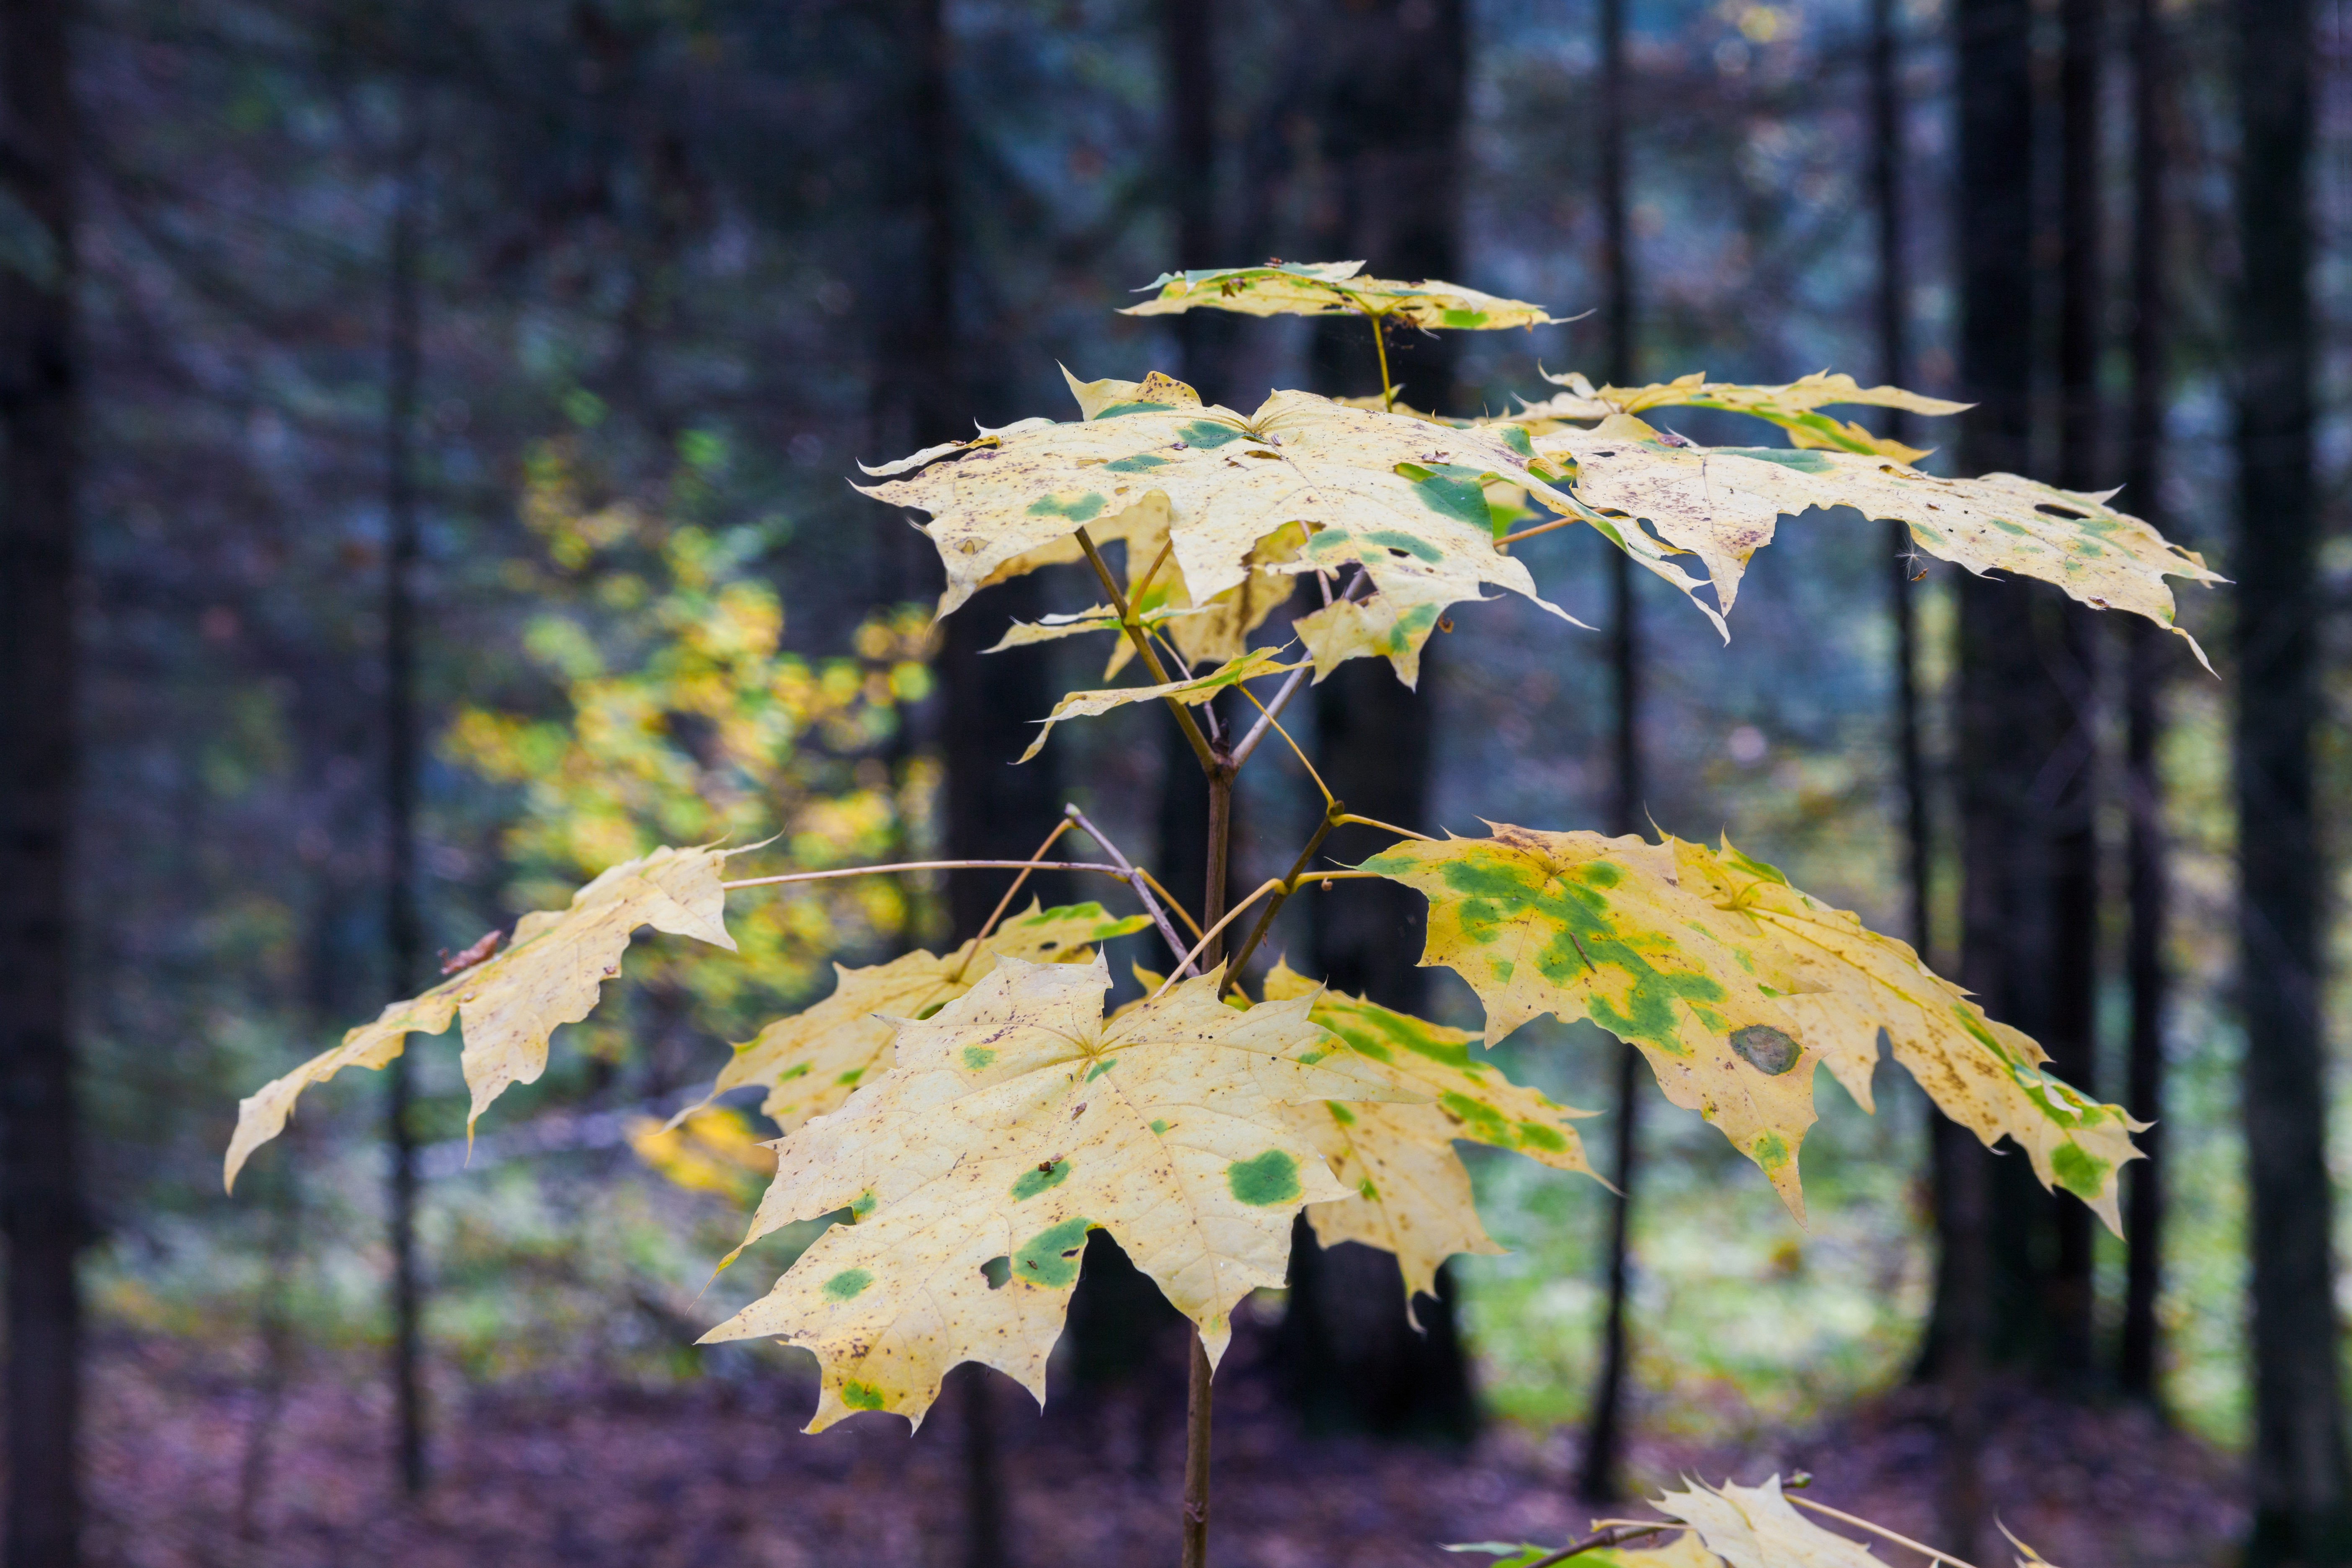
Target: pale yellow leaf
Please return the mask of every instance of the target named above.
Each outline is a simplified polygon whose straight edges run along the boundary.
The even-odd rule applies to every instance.
[[[1728,1482],[1719,1489],[1687,1480],[1684,1491],[1670,1491],[1652,1501],[1657,1510],[1693,1525],[1707,1547],[1733,1568],[1886,1568],[1884,1561],[1855,1542],[1828,1531],[1798,1512],[1783,1495],[1776,1475],[1759,1487],[1745,1487]]]
[[[760,1109],[785,1133],[840,1106],[859,1084],[889,1068],[895,1017],[917,1017],[966,992],[1004,956],[1042,963],[1088,963],[1097,943],[1142,929],[1150,923],[1148,916],[1111,917],[1096,902],[1042,910],[1034,899],[1026,910],[1003,921],[977,952],[970,942],[942,956],[918,950],[878,965],[853,969],[837,965],[835,993],[807,1009],[767,1024],[751,1041],[736,1046],[734,1058],[719,1075],[709,1098],[754,1085],[767,1090]]]
[[[1069,718],[1097,716],[1125,705],[1167,699],[1194,706],[1211,700],[1220,691],[1260,677],[1286,673],[1297,667],[1281,663],[1275,649],[1258,648],[1196,678],[1151,686],[1118,688],[1066,694],[1043,723],[1043,728],[1020,760],[1026,763],[1043,748],[1055,724]]]
[[[2175,605],[2167,576],[2210,584],[2223,581],[2196,554],[2170,544],[2144,521],[2106,506],[2109,495],[2066,491],[2006,473],[1967,479],[1937,478],[1885,459],[1844,452],[1773,448],[1706,448],[1663,437],[1631,416],[1619,415],[1590,432],[1564,432],[1537,438],[1535,448],[1549,458],[1574,464],[1570,490],[1590,506],[1644,520],[1668,542],[1706,560],[1723,606],[1728,608],[1748,557],[1771,536],[1774,518],[1818,508],[1853,507],[1868,517],[1902,521],[1923,551],[1981,574],[2000,570],[2051,582],[2086,605],[2136,613],[2186,637],[2201,662],[2203,651],[2174,624]]]
[[[1318,315],[1346,312],[1404,321],[1423,329],[1485,330],[1547,324],[1555,321],[1541,306],[1501,298],[1442,280],[1411,282],[1360,277],[1361,261],[1195,270],[1165,274],[1148,287],[1159,291],[1155,299],[1123,310],[1129,315],[1166,315],[1205,307],[1258,316],[1280,314]]]
[[[1099,956],[1089,965],[1034,965],[1010,959],[929,1019],[898,1024],[895,1064],[833,1114],[812,1121],[781,1144],[778,1175],[757,1212],[745,1245],[783,1224],[850,1209],[856,1221],[825,1231],[765,1297],[705,1337],[710,1341],[774,1335],[815,1352],[824,1375],[814,1431],[859,1409],[889,1410],[919,1422],[953,1364],[974,1359],[1008,1373],[1043,1399],[1045,1360],[1061,1326],[1088,1230],[1104,1227],[1199,1330],[1213,1363],[1229,1341],[1231,1308],[1251,1289],[1282,1283],[1292,1219],[1303,1204],[1345,1195],[1312,1147],[1284,1122],[1283,1105],[1332,1098],[1382,1100],[1394,1092],[1353,1070],[1298,1001],[1237,1011],[1219,1000],[1222,971],[1185,982],[1114,1021],[1101,1016],[1108,973]]]
[[[1591,1113],[1559,1105],[1538,1091],[1513,1084],[1494,1065],[1471,1054],[1477,1034],[1437,1025],[1344,994],[1328,992],[1278,963],[1264,983],[1266,1001],[1311,1000],[1311,1020],[1326,1028],[1377,1079],[1427,1101],[1292,1106],[1287,1113],[1322,1152],[1350,1196],[1308,1206],[1307,1217],[1324,1246],[1353,1240],[1393,1253],[1399,1260],[1411,1316],[1415,1294],[1433,1292],[1436,1268],[1454,1253],[1500,1253],[1478,1219],[1467,1173],[1453,1146],[1457,1139],[1522,1152],[1553,1168],[1591,1173],[1573,1120]]]
[[[982,652],[991,653],[1087,634],[1106,632],[1119,637],[1119,647],[1132,652],[1116,608],[1098,605],[1081,612],[1045,615],[1037,622],[1014,621],[999,641]],[[1204,610],[1189,606],[1156,606],[1139,615],[1139,624],[1149,631],[1174,618],[1202,616]]]
[[[1671,847],[1591,833],[1542,833],[1497,824],[1494,838],[1399,843],[1365,861],[1362,867],[1418,889],[1431,900],[1423,963],[1451,966],[1469,983],[1486,1008],[1486,1040],[1491,1045],[1539,1014],[1590,1020],[1643,1051],[1669,1102],[1698,1111],[1763,1170],[1793,1214],[1803,1218],[1797,1152],[1814,1115],[1811,1083],[1819,1054],[1802,1041],[1782,996],[1796,986],[1792,963],[1746,919],[1729,915],[1678,883]]]
[[[1092,421],[1105,416],[1137,411],[1138,407],[1167,408],[1201,405],[1202,400],[1192,386],[1159,372],[1150,372],[1141,383],[1108,378],[1081,384],[1065,366],[1061,366],[1067,385],[1080,406],[1082,419]]]
[[[1523,563],[1497,550],[1483,489],[1495,479],[1523,487],[1545,504],[1572,513],[1573,500],[1527,472],[1533,452],[1523,432],[1458,429],[1340,405],[1306,393],[1276,392],[1250,417],[1221,408],[1141,411],[1034,430],[866,490],[879,500],[931,512],[929,529],[948,574],[942,614],[1016,562],[1044,562],[1083,524],[1099,542],[1106,528],[1139,531],[1147,521],[1132,509],[1164,496],[1173,557],[1193,602],[1204,603],[1248,580],[1258,544],[1290,522],[1309,532],[1302,555],[1281,570],[1335,572],[1360,563],[1377,589],[1419,581],[1471,599],[1487,584],[1540,600]]]
[[[1786,430],[1793,446],[1841,450],[1891,458],[1901,463],[1914,463],[1929,453],[1873,433],[1857,423],[1838,421],[1817,411],[1826,405],[1879,405],[1930,416],[1960,413],[1969,405],[1888,386],[1863,387],[1848,375],[1823,371],[1781,385],[1754,385],[1709,382],[1702,374],[1687,374],[1670,383],[1632,388],[1593,387],[1582,375],[1545,374],[1545,379],[1569,389],[1542,404],[1528,405],[1508,420],[1538,430],[1559,422],[1600,420],[1613,413],[1638,415],[1654,409],[1684,406],[1741,413],[1767,420]]]
[[[2120,1107],[2095,1102],[2043,1069],[2047,1053],[2021,1031],[1989,1019],[1961,989],[1929,971],[1907,944],[1868,930],[1854,914],[1827,906],[1793,888],[1780,869],[1738,852],[1726,838],[1719,853],[1686,841],[1671,840],[1682,884],[1720,909],[1752,921],[1758,935],[1775,938],[1795,969],[1800,989],[1786,1000],[1802,1037],[1864,1109],[1871,1109],[1870,1079],[1883,1027],[1895,1057],[1944,1112],[1991,1146],[2005,1135],[2024,1150],[2044,1187],[2062,1187],[2081,1199],[2120,1236],[2119,1169],[2139,1156],[2130,1134],[2144,1128]]]
[[[718,880],[726,852],[713,848],[664,849],[611,868],[575,893],[567,910],[526,913],[504,951],[413,999],[392,1003],[375,1021],[349,1031],[341,1043],[245,1099],[225,1163],[225,1185],[230,1186],[252,1151],[279,1134],[302,1089],[351,1066],[380,1068],[401,1054],[408,1033],[441,1034],[455,1016],[463,1018],[461,1063],[471,1095],[468,1127],[509,1084],[535,1082],[545,1068],[549,1036],[557,1026],[583,1019],[597,1003],[601,983],[616,975],[632,931],[641,925],[735,950],[722,919],[724,893]]]
[[[1363,599],[1342,598],[1293,622],[1293,633],[1313,658],[1318,685],[1341,663],[1353,658],[1380,657],[1389,658],[1398,679],[1408,688],[1417,688],[1421,652],[1453,598],[1442,589],[1416,583],[1401,584],[1394,592],[1377,592]]]

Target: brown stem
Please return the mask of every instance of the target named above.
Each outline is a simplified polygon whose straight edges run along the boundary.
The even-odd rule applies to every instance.
[[[1685,1527],[1669,1523],[1645,1526],[1613,1526],[1580,1540],[1572,1542],[1560,1549],[1528,1564],[1526,1568],[1546,1568],[1588,1552],[1614,1546],[1648,1535]]]
[[[1243,969],[1256,949],[1290,893],[1296,889],[1299,877],[1336,825],[1346,817],[1342,804],[1335,800],[1328,805],[1323,820],[1298,856],[1284,879],[1284,889],[1270,900],[1241,948],[1226,976],[1226,988],[1237,987]]]
[[[1171,684],[1168,670],[1137,621],[1127,598],[1118,586],[1087,531],[1080,526],[1074,533],[1120,617],[1123,628],[1158,685]],[[1204,770],[1213,776],[1222,760],[1212,749],[1210,741],[1202,731],[1186,705],[1171,698],[1164,700]]]
[[[1183,1507],[1182,1568],[1205,1568],[1209,1509],[1209,1475],[1213,1371],[1202,1342],[1196,1333],[1192,1344],[1188,1394],[1188,1426]]]

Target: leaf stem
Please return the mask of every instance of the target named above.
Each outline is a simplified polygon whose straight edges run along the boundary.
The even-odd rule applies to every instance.
[[[973,957],[1005,913],[1012,901],[1031,873],[1024,869],[1010,885],[971,942],[951,979],[960,982]],[[1031,858],[1032,864],[1041,861],[1045,853],[1072,825],[1066,820],[1046,836]]]
[[[1234,750],[1232,764],[1237,771],[1257,746],[1269,727],[1276,728],[1276,716],[1293,696],[1311,672],[1312,665],[1304,665],[1293,671],[1270,702],[1259,703],[1262,717]],[[1255,704],[1258,700],[1244,689],[1244,693]],[[1317,779],[1318,789],[1322,787],[1319,775]],[[1314,773],[1312,765],[1307,763],[1310,775]],[[1294,752],[1297,750],[1296,742],[1292,742]],[[1285,741],[1291,740],[1285,731]],[[1302,763],[1306,760],[1300,752]]]
[[[1336,819],[1337,823],[1360,825],[1399,835],[1405,838],[1424,842],[1437,842],[1433,837],[1374,819],[1353,814],[1342,814]]]
[[[1393,413],[1394,395],[1385,348],[1384,316],[1368,313],[1374,333],[1379,365],[1382,383],[1383,412]]]
[[[1074,803],[1065,806],[1065,826],[1076,826],[1093,838],[1106,854],[1127,872],[1131,886],[1171,949],[1181,959],[1185,951],[1183,942],[1171,924],[1165,913],[1146,886],[1141,874],[1116,846],[1093,824]]]
[[[1783,1493],[1789,1502],[1870,1532],[1955,1568],[1974,1568],[1966,1561],[1836,1509],[1801,1497]]]
[[[1255,952],[1289,895],[1290,889],[1311,858],[1344,814],[1340,803],[1327,796],[1327,807],[1324,818],[1299,854],[1285,880],[1285,890],[1267,904],[1227,972],[1225,984],[1228,989],[1237,986],[1244,965]]]
[[[1495,542],[1497,548],[1586,521],[1577,517],[1559,517],[1548,521],[1507,535]]]
[[[941,859],[847,868],[742,879],[719,883],[720,888],[729,890],[861,876],[920,870],[1003,868],[1031,870],[1045,869],[1096,872],[1126,880],[1129,874],[1115,865],[1089,862],[995,859]]]
[[[1166,668],[1136,621],[1129,601],[1114,579],[1088,531],[1081,525],[1074,533],[1120,617],[1122,626],[1158,684],[1171,684]],[[1164,700],[1204,770],[1213,775],[1219,760],[1186,706],[1171,698]]]
[[[1168,909],[1197,939],[1202,932],[1198,921],[1193,919],[1183,904],[1159,881],[1147,868],[1138,867],[1138,873],[1162,900]]]
[[[1611,1547],[1648,1535],[1672,1530],[1688,1530],[1690,1526],[1665,1522],[1638,1526],[1630,1522],[1613,1524],[1591,1535],[1571,1542],[1560,1549],[1528,1564],[1524,1568],[1546,1568],[1588,1552]]]
[[[1213,925],[1188,956],[1188,960],[1197,960],[1202,953],[1241,912],[1269,892],[1293,890],[1294,882],[1321,882],[1342,879],[1360,879],[1376,878],[1381,873],[1349,869],[1340,869],[1317,873],[1311,872],[1296,879],[1279,879],[1267,881],[1237,903]],[[1176,982],[1171,974],[1152,994],[1154,1001]]]

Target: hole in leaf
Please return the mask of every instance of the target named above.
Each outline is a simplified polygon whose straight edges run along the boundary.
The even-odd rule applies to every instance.
[[[1002,1255],[983,1262],[980,1270],[992,1291],[1003,1289],[1010,1278],[1011,1261],[1010,1257]]]
[[[2084,520],[2089,514],[2085,512],[2046,502],[2036,503],[2035,510],[2045,514],[2071,521]]]

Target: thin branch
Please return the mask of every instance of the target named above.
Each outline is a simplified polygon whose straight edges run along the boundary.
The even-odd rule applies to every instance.
[[[1259,743],[1269,728],[1275,726],[1276,716],[1311,673],[1312,665],[1303,665],[1291,674],[1269,702],[1259,703],[1261,717],[1233,752],[1232,764],[1237,770],[1244,763]],[[1252,702],[1258,702],[1255,697],[1251,696]]]
[[[964,959],[951,979],[960,982],[973,957],[1009,908],[1013,900],[1032,872],[1024,869],[1010,885],[971,942]],[[1045,853],[1072,825],[1065,821],[1049,833],[1031,857],[1032,863],[1041,861]]]
[[[1066,826],[1075,825],[1093,837],[1100,848],[1127,871],[1130,884],[1173,953],[1181,958],[1184,953],[1184,945],[1159,904],[1146,886],[1140,873],[1124,855],[1083,813],[1074,803],[1065,806]]]
[[[1339,803],[1335,799],[1328,805],[1324,818],[1299,854],[1284,882],[1285,889],[1270,901],[1228,968],[1227,986],[1237,986],[1246,963],[1266,933],[1312,857],[1336,826],[1335,817],[1343,815]]]
[[[1132,595],[1134,601],[1139,604],[1148,594],[1160,569],[1170,559],[1172,553],[1172,538],[1161,550],[1142,577],[1133,588]]]
[[[1587,521],[1579,517],[1559,517],[1549,521],[1510,533],[1494,542],[1498,550],[1505,546],[1580,522]]]
[[[1525,1568],[1549,1568],[1570,1558],[1591,1551],[1617,1546],[1626,1542],[1671,1530],[1688,1530],[1690,1526],[1665,1522],[1644,1525],[1628,1521],[1623,1523],[1613,1523],[1592,1535],[1571,1542],[1558,1551],[1528,1564]]]
[[[1082,525],[1074,533],[1120,617],[1122,626],[1158,684],[1171,684],[1169,674],[1150,642],[1136,622],[1127,598],[1115,581],[1090,534]],[[1217,757],[1186,706],[1171,698],[1165,700],[1205,772],[1213,773],[1219,764]]]
[[[1202,928],[1179,899],[1171,893],[1146,868],[1139,867],[1138,872],[1174,915],[1198,938],[1202,933]]]
[[[1196,960],[1211,941],[1251,904],[1271,891],[1289,891],[1291,885],[1286,879],[1274,879],[1263,884],[1244,899],[1235,903],[1213,926],[1210,927],[1185,959],[1188,965]],[[1354,879],[1376,877],[1381,873],[1355,870],[1334,870],[1317,874],[1310,874],[1302,879],[1322,884],[1339,879]],[[1151,996],[1155,999],[1173,984],[1176,977],[1171,975]]]
[[[1095,872],[1127,880],[1128,873],[1117,866],[1099,863],[998,859],[944,859],[857,867],[743,879],[719,883],[721,888],[728,890],[868,875],[921,870],[999,868],[1037,870],[1044,869]]]
[[[1341,823],[1360,825],[1396,834],[1407,838],[1423,842],[1437,842],[1430,836],[1424,835],[1374,819],[1353,814],[1342,814],[1337,820]]]
[[[1972,1564],[1894,1531],[1832,1507],[1801,1497],[1785,1494],[1787,1501],[1880,1536],[1888,1541],[1926,1555],[1933,1561],[1949,1564],[1954,1568],[1973,1568]]]

